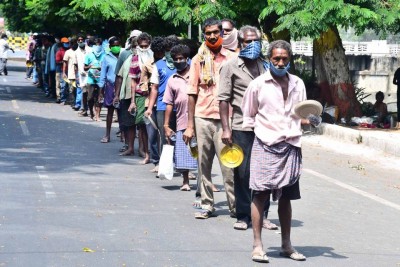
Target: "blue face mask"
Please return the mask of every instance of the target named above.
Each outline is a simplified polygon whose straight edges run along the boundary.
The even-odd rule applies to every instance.
[[[281,69],[275,67],[272,63],[271,61],[269,65],[269,67],[270,71],[275,75],[279,77],[281,77],[285,76],[288,71],[290,68],[290,61],[285,68]]]
[[[102,46],[100,45],[93,45],[93,47],[92,48],[94,52],[98,54],[102,52]]]
[[[261,42],[259,41],[253,41],[240,51],[239,56],[240,57],[248,58],[249,59],[253,60],[258,58],[261,54]]]
[[[69,43],[63,43],[63,47],[65,48],[69,48]]]

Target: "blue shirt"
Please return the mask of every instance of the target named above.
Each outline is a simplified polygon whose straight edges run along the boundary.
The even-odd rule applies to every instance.
[[[101,64],[101,68],[100,81],[97,85],[101,88],[104,87],[105,83],[108,82],[114,84],[115,80],[115,68],[118,60],[116,56],[110,52],[105,55],[105,56]]]
[[[171,70],[167,65],[165,59],[161,59],[156,62],[156,64],[159,76],[158,94],[157,99],[157,106],[156,110],[159,111],[165,111],[166,109],[167,104],[163,102],[164,93],[165,91],[168,79],[174,74],[176,73],[176,69],[175,68]]]
[[[99,57],[96,57],[94,53],[92,52],[85,56],[84,64],[87,65],[92,65],[92,67],[96,67],[100,68],[105,54],[104,52],[99,55]],[[101,72],[99,69],[91,68],[88,70],[87,84],[96,84],[100,82],[100,76]]]

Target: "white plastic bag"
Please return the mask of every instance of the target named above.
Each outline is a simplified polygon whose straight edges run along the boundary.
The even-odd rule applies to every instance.
[[[174,150],[174,146],[166,144],[167,145],[163,145],[163,148],[159,163],[158,174],[159,178],[161,179],[165,179],[172,180],[174,172],[174,165],[173,160]]]

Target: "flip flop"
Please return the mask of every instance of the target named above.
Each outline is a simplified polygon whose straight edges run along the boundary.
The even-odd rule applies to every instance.
[[[110,142],[110,138],[104,137],[99,141],[102,143],[109,143]]]
[[[263,263],[269,263],[269,259],[265,251],[259,251],[261,252],[256,252],[252,254],[252,260],[256,262]]]
[[[121,156],[134,156],[134,152],[129,152],[129,154],[126,150],[125,152],[118,154]]]
[[[305,261],[306,259],[306,257],[302,254],[296,251],[289,252],[281,251],[280,254],[280,256],[284,257],[289,258],[296,261]]]
[[[186,184],[184,185],[180,188],[180,191],[191,191],[191,189],[189,185]]]
[[[191,172],[189,172],[188,176],[189,180],[196,180],[196,175]]]
[[[248,224],[247,222],[242,220],[238,220],[238,221],[234,223],[233,228],[236,230],[247,230],[248,228]]]
[[[203,210],[205,211],[197,212],[195,214],[195,218],[198,219],[207,219],[211,217],[212,213],[212,212],[208,210]]]
[[[128,145],[125,144],[120,150],[119,148],[119,152],[124,152],[128,149]]]
[[[262,227],[269,230],[277,230],[279,229],[277,225],[273,223],[266,219],[264,219],[263,225]]]

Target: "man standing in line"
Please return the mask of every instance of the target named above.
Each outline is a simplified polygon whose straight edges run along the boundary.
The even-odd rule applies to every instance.
[[[201,194],[201,205],[202,211],[196,213],[194,218],[201,219],[208,219],[215,210],[214,205],[213,184],[211,178],[211,172],[213,160],[216,154],[220,161],[220,153],[224,145],[221,138],[222,134],[222,126],[219,111],[219,104],[217,99],[219,84],[219,74],[221,66],[236,54],[222,47],[223,40],[221,36],[222,27],[221,21],[214,18],[209,18],[204,21],[202,28],[205,41],[199,49],[198,53],[193,59],[191,65],[188,86],[188,124],[183,137],[187,144],[196,134],[198,147],[198,166],[199,170],[198,181],[198,192],[195,194]],[[232,217],[236,216],[233,182],[233,174],[231,169],[224,166],[220,163],[229,210]]]
[[[6,64],[7,64],[8,54],[7,56],[8,50],[10,50],[14,53],[15,53],[13,49],[9,47],[7,40],[7,36],[4,32],[1,36],[0,43],[0,75],[5,74],[3,75],[7,75],[8,74]]]
[[[87,111],[88,107],[87,102],[87,81],[88,73],[84,69],[84,64],[85,56],[93,51],[90,46],[92,44],[86,44],[85,39],[83,34],[78,34],[77,39],[78,44],[78,48],[76,51],[76,57],[78,77],[79,85],[77,91],[78,99],[81,98],[81,103],[75,105],[75,110],[80,109],[79,116],[88,116]]]
[[[56,87],[56,96],[57,98],[56,103],[64,103],[67,101],[68,91],[68,84],[64,81],[63,76],[63,72],[64,56],[66,52],[66,51],[70,49],[69,39],[67,37],[63,37],[61,40],[61,46],[58,50],[55,56],[56,68],[56,74],[55,79]]]
[[[223,31],[223,47],[234,52],[238,52],[239,51],[238,40],[238,31],[235,27],[235,22],[230,19],[225,18],[221,20]]]
[[[242,128],[243,118],[241,107],[243,96],[250,82],[265,72],[268,67],[266,62],[261,57],[261,33],[257,28],[250,26],[243,26],[239,31],[239,38],[241,50],[238,56],[230,60],[221,68],[219,93],[218,97],[220,109],[220,113],[223,130],[222,138],[222,142],[227,145],[234,143],[238,145],[243,149],[244,155],[244,159],[241,165],[234,169],[234,185],[237,221],[234,225],[234,229],[241,230],[245,230],[249,227],[251,220],[250,206],[251,202],[251,193],[249,188],[250,168],[251,145],[254,141],[254,133],[252,128]],[[276,225],[265,219],[263,228],[272,229],[277,229]],[[229,103],[233,108],[232,132],[230,128],[229,113]],[[266,204],[266,210],[268,213],[269,204],[269,199]]]
[[[270,199],[271,193],[274,200],[279,200],[278,211],[281,228],[281,250],[280,255],[299,261],[306,260],[305,256],[295,250],[292,246],[290,237],[292,216],[291,201],[300,199],[299,179],[302,167],[301,142],[301,124],[309,124],[308,120],[301,119],[294,114],[294,108],[297,103],[306,100],[306,92],[304,82],[298,77],[287,72],[290,66],[290,60],[292,56],[292,50],[290,44],[282,40],[278,40],[269,44],[267,56],[270,62],[268,71],[251,82],[244,95],[242,103],[243,121],[243,128],[254,128],[255,138],[251,152],[250,175],[250,186],[252,193],[251,213],[254,238],[253,245],[252,260],[259,262],[269,262],[261,240],[263,216],[265,202]]]
[[[76,86],[76,72],[77,74],[76,67],[76,51],[78,47],[77,41],[75,38],[71,38],[70,45],[70,49],[67,50],[64,55],[63,60],[64,61],[63,66],[63,80],[68,80],[68,88],[65,90],[69,89],[65,103],[66,103],[70,104],[72,108],[74,108],[76,100],[77,95]]]

